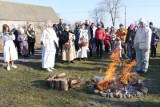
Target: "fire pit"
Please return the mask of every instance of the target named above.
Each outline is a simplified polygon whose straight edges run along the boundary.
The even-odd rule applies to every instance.
[[[122,70],[121,72],[117,73],[116,70],[118,67],[119,65],[120,67],[122,62],[121,62],[118,55],[118,50],[116,49],[112,54],[110,57],[112,58],[110,59],[117,59],[110,63],[109,65],[105,76],[96,76],[88,83],[87,88],[88,92],[98,94],[104,97],[108,97],[113,98],[113,97],[118,98],[131,98],[137,96],[139,96],[147,94],[148,90],[143,82],[140,78],[140,77],[137,73],[132,71],[132,68],[136,65],[136,61],[128,62],[127,64],[123,64],[126,66]],[[102,70],[99,71],[102,72]]]

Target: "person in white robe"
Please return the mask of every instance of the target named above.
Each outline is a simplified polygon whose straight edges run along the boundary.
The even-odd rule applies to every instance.
[[[16,50],[13,40],[15,40],[15,34],[14,36],[13,32],[10,32],[9,27],[7,24],[4,24],[3,27],[3,32],[1,36],[2,36],[2,40],[3,44],[2,42],[3,47],[2,45],[3,49],[4,53],[3,52],[4,58],[4,62],[8,63],[7,64],[7,70],[10,71],[11,70],[11,66],[12,68],[16,68],[18,67],[14,64],[14,60],[17,60],[18,58],[17,50]]]
[[[85,43],[85,45],[80,46],[80,49],[77,51],[77,58],[79,58],[80,60],[83,59],[85,61],[87,57],[87,51],[89,51],[88,44],[89,43],[89,40],[88,40],[88,30],[85,28],[85,25],[83,23],[82,28],[80,29],[80,37],[79,37],[79,42],[78,42],[80,45],[81,43],[83,44],[84,43]],[[82,42],[84,42],[82,43]]]
[[[56,47],[58,46],[58,39],[56,34],[52,27],[52,23],[49,21],[47,23],[47,28],[43,31],[41,39],[42,51],[42,68],[46,69],[48,72],[52,72],[54,70],[55,62]]]

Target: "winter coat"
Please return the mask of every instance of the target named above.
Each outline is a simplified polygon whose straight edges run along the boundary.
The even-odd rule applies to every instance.
[[[141,27],[137,29],[134,41],[134,46],[135,48],[144,49],[150,49],[151,39],[151,34],[152,36],[151,29],[148,27]]]
[[[126,38],[127,31],[125,30],[127,29],[121,29],[123,30],[118,29],[116,33],[117,36],[120,37],[120,38],[122,42],[125,42]]]
[[[105,34],[104,45],[105,45],[109,46],[110,44],[111,39],[110,34]]]
[[[105,38],[105,33],[104,29],[97,29],[95,33],[95,36],[96,40],[104,40]]]
[[[136,34],[136,32],[137,31],[128,29],[127,35],[126,38],[125,43],[134,43],[134,39]]]

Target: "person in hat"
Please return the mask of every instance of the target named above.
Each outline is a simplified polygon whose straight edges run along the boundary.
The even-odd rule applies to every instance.
[[[74,34],[70,32],[70,30],[69,26],[65,26],[65,30],[62,32],[61,39],[63,41],[62,44],[63,42],[62,51],[62,59],[63,61],[67,61],[67,63],[75,63],[73,62],[76,57],[75,44],[75,35]]]
[[[156,49],[158,45],[158,41],[160,38],[156,28],[153,26],[153,22],[151,22],[150,21],[149,26],[152,31],[151,45],[151,57],[156,57]]]
[[[125,42],[127,44],[127,48],[128,52],[127,50],[128,58],[132,60],[132,59],[136,59],[135,58],[134,52],[135,54],[133,46],[134,42],[135,34],[136,34],[135,25],[133,22],[128,28],[127,34]]]
[[[149,64],[149,56],[151,44],[151,38],[152,32],[150,28],[146,25],[147,23],[145,19],[144,18],[140,18],[139,23],[140,27],[137,29],[134,41],[134,45],[136,52],[137,67],[136,70],[138,73],[147,73]]]
[[[42,33],[41,41],[42,49],[42,68],[46,69],[48,72],[52,72],[54,69],[55,63],[55,59],[56,49],[58,45],[58,39],[56,34],[52,27],[52,25],[51,21],[47,21],[46,28]]]
[[[98,24],[97,27],[97,29],[95,33],[96,43],[97,51],[96,49],[97,53],[97,57],[102,58],[103,54],[103,44],[105,37],[105,33],[104,29],[103,29],[101,24]]]

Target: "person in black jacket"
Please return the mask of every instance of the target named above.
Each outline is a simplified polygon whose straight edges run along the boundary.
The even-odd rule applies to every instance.
[[[18,37],[20,33],[18,29],[18,25],[16,24],[15,23],[14,27],[11,32],[13,32],[13,33],[15,36],[15,40],[14,41],[15,47],[16,47],[18,52],[18,56],[21,56],[20,49],[19,40],[18,42]]]
[[[75,33],[75,47],[76,51],[78,51],[80,47],[79,47],[78,43],[80,35],[80,25],[77,21],[75,24],[74,35]]]
[[[134,58],[135,60],[135,52],[133,47],[134,43],[134,39],[136,34],[135,28],[135,24],[131,24],[128,28],[127,34],[125,42],[127,44],[127,48],[128,52],[127,51],[128,55],[128,58],[133,60]]]
[[[64,30],[66,25],[63,20],[64,19],[59,19],[59,24],[57,24],[58,36],[60,39],[62,35],[62,33]],[[59,46],[61,50],[61,54],[62,52],[62,46],[63,42],[62,44],[63,41],[59,40]]]
[[[31,23],[28,27],[27,33],[27,37],[28,41],[27,39],[28,43],[28,52],[29,50],[28,55],[32,54],[34,57],[34,51],[35,53],[34,48],[36,40],[35,38],[36,34],[36,33],[33,28],[33,27]]]
[[[156,57],[156,50],[158,43],[158,41],[160,38],[156,28],[153,26],[153,22],[151,22],[150,21],[149,26],[152,31],[151,44],[151,57]]]

